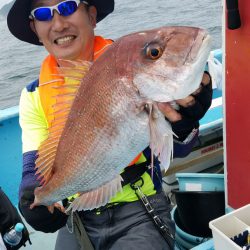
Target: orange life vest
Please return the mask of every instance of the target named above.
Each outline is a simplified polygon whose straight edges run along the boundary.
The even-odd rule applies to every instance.
[[[42,106],[48,123],[48,127],[50,127],[52,122],[54,118],[53,114],[54,112],[53,107],[56,103],[56,98],[53,97],[59,94],[63,94],[63,88],[61,89],[52,88],[52,86],[62,86],[64,83],[64,78],[59,76],[57,69],[58,65],[55,58],[51,55],[48,55],[43,62],[42,65],[39,78],[39,93]],[[96,36],[94,42],[94,61],[114,42],[112,40],[106,39],[100,36]],[[138,161],[142,154],[141,152],[128,166],[134,165]]]

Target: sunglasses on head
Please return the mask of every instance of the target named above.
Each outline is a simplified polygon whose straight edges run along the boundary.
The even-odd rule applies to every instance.
[[[35,19],[39,21],[48,21],[52,19],[53,17],[53,12],[55,9],[58,13],[59,14],[63,16],[68,16],[74,13],[77,9],[80,2],[87,4],[89,4],[87,2],[79,0],[65,0],[67,1],[63,1],[55,5],[46,7],[39,7],[32,10],[29,17],[31,19]]]

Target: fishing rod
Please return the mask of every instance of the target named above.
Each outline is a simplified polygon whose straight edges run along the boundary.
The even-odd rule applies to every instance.
[[[240,14],[238,7],[238,0],[226,0],[227,12],[227,27],[232,30],[237,29],[241,27],[241,23]]]

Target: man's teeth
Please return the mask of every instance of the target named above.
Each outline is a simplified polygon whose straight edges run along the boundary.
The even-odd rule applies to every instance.
[[[74,37],[72,36],[68,36],[64,37],[56,39],[56,43],[59,45],[64,44],[64,43],[74,39]]]

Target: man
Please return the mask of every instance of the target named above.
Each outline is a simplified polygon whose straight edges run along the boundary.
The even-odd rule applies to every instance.
[[[23,91],[20,102],[20,122],[22,129],[23,151],[23,172],[19,195],[19,207],[23,215],[29,224],[37,230],[45,232],[54,232],[60,228],[57,242],[56,249],[81,249],[74,236],[67,231],[65,226],[68,216],[63,212],[64,208],[57,204],[48,208],[41,206],[30,209],[30,206],[34,199],[34,189],[38,184],[35,174],[35,162],[37,149],[41,143],[47,136],[47,130],[51,124],[51,118],[48,114],[53,113],[53,95],[57,90],[51,90],[46,83],[58,81],[54,77],[57,72],[56,65],[63,66],[65,62],[58,59],[94,61],[112,43],[110,40],[94,36],[94,29],[97,23],[113,11],[114,5],[113,0],[89,0],[85,1],[73,0],[62,1],[58,0],[16,0],[8,15],[8,26],[13,35],[19,39],[32,44],[43,45],[50,55],[44,61],[41,67],[39,79],[26,87]],[[156,165],[153,181],[145,166],[149,164],[150,154],[148,147],[133,166],[124,171],[123,178],[128,179],[128,183],[123,187],[123,192],[112,198],[109,204],[101,208],[78,213],[95,249],[136,249],[140,248],[147,249],[173,249],[174,225],[170,217],[170,203],[163,193],[161,185],[161,174]],[[158,104],[160,109],[172,124],[174,131],[178,138],[175,143],[175,156],[184,156],[188,154],[193,146],[198,134],[199,119],[204,115],[211,103],[212,94],[210,77],[206,72],[203,77],[201,87],[192,95],[177,102],[180,106],[179,113],[166,104]],[[156,226],[145,208],[138,199],[132,184],[134,178],[143,180],[145,192],[154,209],[156,215],[161,217],[161,225],[166,229],[164,233]]]

